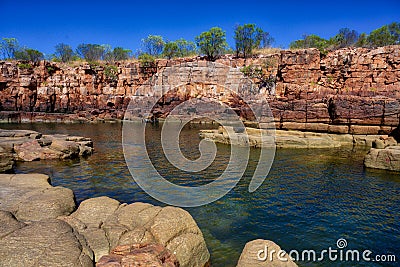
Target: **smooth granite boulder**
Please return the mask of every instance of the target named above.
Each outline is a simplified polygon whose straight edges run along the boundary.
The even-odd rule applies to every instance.
[[[291,259],[288,254],[284,255],[280,255],[281,260],[278,258],[278,254],[281,249],[277,244],[268,240],[258,239],[249,242],[245,245],[238,262],[237,267],[263,267],[267,266],[272,267],[293,267],[297,266]],[[276,251],[271,255],[272,250]]]
[[[204,267],[209,261],[210,256],[208,251],[202,234],[196,223],[189,213],[181,208],[169,207],[159,207],[144,203],[122,204],[115,200],[107,197],[99,197],[83,201],[75,212],[70,215],[61,218],[67,222],[86,238],[89,245],[94,252],[96,262],[102,257],[109,254],[117,245],[128,245],[138,244],[142,245],[151,243],[158,244],[168,249],[175,255],[179,262],[179,266]]]
[[[6,210],[12,212],[18,220],[27,221],[36,221],[48,219],[53,219],[62,216],[69,215],[75,208],[74,194],[73,194],[72,190],[61,187],[52,187],[49,183],[49,176],[42,174],[0,174],[0,209]]]

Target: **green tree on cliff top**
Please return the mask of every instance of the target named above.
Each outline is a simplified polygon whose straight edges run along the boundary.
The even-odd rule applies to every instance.
[[[23,60],[35,62],[35,63],[39,61],[44,59],[44,55],[40,51],[33,49],[27,48],[23,48],[16,51],[15,50],[14,55],[15,59],[19,60]]]
[[[2,40],[0,43],[0,50],[3,56],[3,59],[14,59],[15,57],[14,55],[15,51],[20,50],[18,40],[15,38],[2,38]]]
[[[70,45],[64,44],[65,43],[60,43],[55,46],[55,55],[59,61],[60,60],[62,62],[68,62],[72,60],[74,55],[74,52]]]
[[[385,25],[371,32],[367,38],[367,40],[368,46],[373,47],[385,46],[390,45],[400,44],[400,23],[394,22],[388,25]]]
[[[143,39],[142,40],[142,44],[143,52],[150,55],[154,57],[159,57],[163,51],[165,45],[165,41],[164,41],[162,36],[158,35],[149,35],[149,36]]]
[[[330,41],[335,49],[353,46],[356,44],[359,38],[359,34],[355,30],[351,30],[348,28],[342,28],[338,31],[340,32],[332,38],[331,37]]]
[[[105,52],[105,47],[101,45],[95,44],[79,44],[77,48],[76,49],[76,53],[82,58],[88,61],[89,62],[97,61],[103,59]]]
[[[202,33],[198,36],[195,39],[200,52],[201,53],[207,56],[209,60],[214,60],[219,56],[223,54],[228,46],[226,40],[226,35],[224,31],[220,28],[218,27],[214,27],[207,31]]]
[[[237,56],[242,55],[246,58],[252,55],[253,50],[260,47],[262,41],[264,41],[264,45],[266,46],[268,42],[268,35],[266,35],[262,29],[258,27],[254,24],[245,24],[236,26],[234,39],[235,39],[236,52]]]
[[[182,38],[175,41],[171,41],[166,43],[164,47],[163,54],[166,58],[170,59],[176,57],[185,57],[190,56],[196,54],[196,47],[194,43],[193,43]]]
[[[303,38],[295,41],[290,44],[290,49],[298,49],[311,48],[315,48],[319,49],[321,53],[326,53],[329,45],[329,41],[319,36],[312,34],[310,35],[304,35]]]

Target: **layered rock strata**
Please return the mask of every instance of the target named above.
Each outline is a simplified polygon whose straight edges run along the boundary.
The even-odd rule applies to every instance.
[[[0,166],[0,172],[6,172],[11,170],[15,161],[32,161],[39,160],[62,159],[69,159],[88,156],[93,153],[93,143],[90,138],[76,136],[72,136],[60,134],[52,135],[44,135],[38,132],[29,130],[6,130],[0,129],[0,153],[1,157]]]
[[[258,78],[252,78],[253,86],[245,87],[245,92],[269,103],[278,128],[287,128],[326,131],[326,125],[344,126],[355,134],[386,134],[399,125],[400,95],[400,45],[373,49],[359,48],[347,48],[334,51],[324,56],[316,49],[294,50],[285,50],[269,55],[261,55],[247,60],[226,56],[217,60],[216,65],[199,57],[170,60],[159,60],[153,65],[142,65],[138,62],[118,63],[116,67],[97,64],[83,64],[79,65],[42,62],[36,65],[25,62],[0,62],[0,108],[3,121],[27,121],[31,120],[48,121],[89,121],[122,119],[128,103],[133,100],[136,107],[140,109],[146,106],[146,97],[154,95],[155,91],[160,90],[164,93],[183,79],[183,87],[189,86],[188,90],[179,90],[162,98],[154,111],[155,115],[162,117],[180,103],[194,97],[212,97],[221,102],[220,95],[216,94],[210,96],[216,85],[232,89],[239,87],[243,84],[243,77],[229,74],[229,67],[238,70],[247,64],[264,68],[264,75],[270,78],[268,83]],[[246,105],[236,97],[226,94],[226,99],[221,100],[237,111],[244,120],[252,117]],[[168,70],[176,70],[176,66],[180,67],[178,76]],[[196,92],[196,96],[188,92]],[[143,91],[143,86],[149,88]]]

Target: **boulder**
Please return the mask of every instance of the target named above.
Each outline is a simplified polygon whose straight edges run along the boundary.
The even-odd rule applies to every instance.
[[[400,171],[400,144],[395,146],[389,146],[383,149],[371,148],[367,155],[365,156],[364,163],[365,166],[371,168],[382,169],[396,171]]]
[[[132,245],[133,243],[142,245],[151,243],[160,245],[170,250],[176,257],[179,262],[180,266],[195,266],[204,267],[209,261],[210,256],[208,251],[202,234],[196,223],[188,212],[182,209],[173,207],[159,207],[144,203],[121,204],[116,200],[106,197],[99,197],[83,201],[77,210],[69,216],[61,218],[67,222],[75,229],[86,238],[89,245],[94,252],[95,256],[95,261],[108,254],[118,245]]]
[[[93,254],[91,250],[87,245],[84,238],[78,234],[66,223],[62,221],[53,219],[46,221],[33,222],[33,223],[26,225],[18,222],[8,214],[0,212],[0,221],[7,221],[6,227],[10,232],[4,236],[0,236],[0,267],[19,266],[58,266],[89,267],[93,266]]]
[[[263,267],[267,266],[276,267],[293,267],[297,266],[291,259],[287,253],[283,254],[283,252],[279,255],[281,248],[275,243],[269,240],[258,239],[249,242],[246,244],[241,254],[236,267]],[[272,250],[276,251],[271,255]]]
[[[62,139],[54,138],[49,148],[53,150],[58,151],[62,153],[61,157],[65,159],[68,158],[73,158],[78,156],[80,151],[79,147],[79,143],[78,143],[74,141],[69,141]]]
[[[111,267],[134,266],[141,266],[164,267],[176,267],[180,266],[176,257],[173,253],[160,244],[134,244],[132,245],[128,245],[118,246],[113,249],[110,254],[102,257],[96,265],[98,267]]]
[[[89,138],[64,135],[43,135],[37,132],[21,130],[4,130],[0,129],[0,172],[6,172],[11,170],[15,160],[22,161],[29,161],[53,159],[63,159],[90,156],[93,152],[93,143]]]
[[[12,212],[19,220],[26,221],[36,221],[55,218],[59,216],[68,215],[75,209],[74,195],[71,189],[60,187],[52,187],[49,183],[49,178],[47,175],[39,174],[0,174],[0,204],[0,209],[6,210]]]
[[[23,161],[31,161],[40,160],[41,156],[41,152],[42,148],[38,141],[34,139],[15,146],[14,149],[16,153],[18,158],[16,159]]]

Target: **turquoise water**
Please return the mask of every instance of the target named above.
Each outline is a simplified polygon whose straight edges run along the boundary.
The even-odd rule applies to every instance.
[[[319,149],[307,150],[278,150],[270,174],[262,186],[255,193],[248,193],[247,188],[252,172],[257,162],[258,149],[252,149],[249,165],[244,177],[231,192],[216,202],[200,207],[187,209],[196,220],[204,234],[211,256],[213,266],[235,266],[241,252],[246,242],[258,238],[271,239],[287,251],[310,249],[321,251],[329,247],[336,248],[336,239],[345,238],[348,243],[348,249],[371,250],[374,254],[396,254],[397,264],[322,262],[323,263],[297,262],[301,266],[398,266],[400,256],[400,173],[368,169],[363,168],[363,157],[366,151],[361,149],[342,148],[328,150]],[[94,140],[95,154],[86,159],[63,161],[43,161],[27,163],[19,163],[16,168],[17,173],[41,172],[50,175],[53,185],[60,185],[70,188],[74,191],[78,202],[91,197],[106,195],[128,203],[136,201],[143,201],[158,205],[163,205],[150,197],[135,184],[125,164],[121,143],[121,124],[41,124],[1,125],[2,128],[17,129],[31,129],[46,133],[65,133],[90,137]],[[230,147],[226,145],[217,145],[218,149],[217,159],[207,170],[196,176],[176,170],[172,165],[168,164],[160,152],[159,143],[160,127],[149,127],[147,136],[149,154],[154,164],[163,169],[159,172],[175,183],[197,185],[207,183],[214,179],[224,170],[229,159]],[[197,149],[199,125],[184,129],[181,135],[181,144],[184,154],[191,159],[200,156]]]

